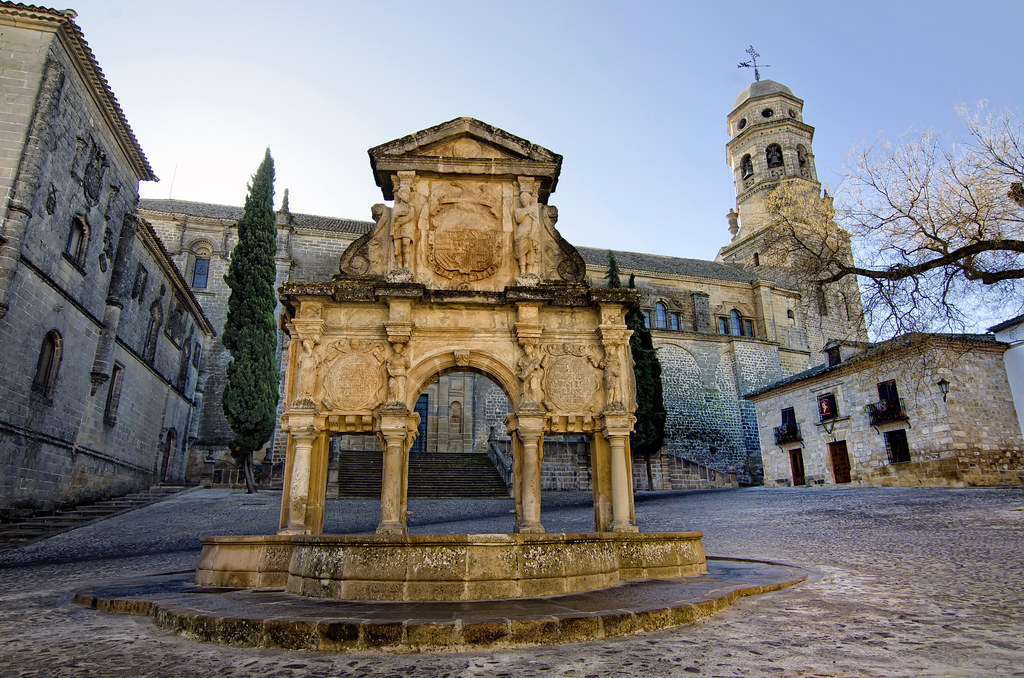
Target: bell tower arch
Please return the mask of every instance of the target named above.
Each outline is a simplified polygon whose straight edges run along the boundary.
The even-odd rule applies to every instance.
[[[796,182],[813,191],[820,192],[812,146],[814,128],[803,121],[803,100],[795,96],[789,87],[771,80],[759,80],[747,87],[737,98],[727,120],[730,139],[726,146],[727,161],[733,171],[737,212],[730,212],[730,229],[734,243],[747,237],[767,225],[764,204],[768,192],[783,180]]]

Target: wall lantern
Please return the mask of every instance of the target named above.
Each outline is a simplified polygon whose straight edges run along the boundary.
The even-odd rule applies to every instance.
[[[950,382],[944,378],[941,378],[937,383],[943,398],[944,403],[946,401],[949,390]]]

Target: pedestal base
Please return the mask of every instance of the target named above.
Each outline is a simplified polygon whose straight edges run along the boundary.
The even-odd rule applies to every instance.
[[[625,581],[700,575],[707,571],[700,533],[631,534],[627,533],[477,535],[286,535],[204,538],[195,583],[205,586],[251,588],[284,588],[289,592],[307,597],[362,601],[448,601],[512,599],[591,591],[615,586]]]

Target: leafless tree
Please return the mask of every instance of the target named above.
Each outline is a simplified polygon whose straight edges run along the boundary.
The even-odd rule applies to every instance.
[[[777,261],[795,269],[804,282],[824,286],[857,275],[870,328],[881,338],[911,331],[955,331],[1019,314],[1024,308],[1024,125],[1010,113],[987,117],[960,110],[966,134],[961,140],[948,140],[933,132],[905,136],[893,142],[881,141],[852,152],[834,210],[832,200],[800,188],[793,182],[778,185],[765,204],[776,228],[769,248]],[[847,234],[852,238],[852,259]]]

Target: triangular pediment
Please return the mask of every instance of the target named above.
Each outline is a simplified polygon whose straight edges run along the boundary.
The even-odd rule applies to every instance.
[[[392,174],[397,171],[410,170],[449,174],[481,174],[538,177],[541,181],[545,200],[557,181],[562,159],[560,155],[527,140],[473,118],[461,117],[369,149],[371,164],[377,183],[382,189],[385,199],[393,199]]]
[[[469,133],[448,137],[410,150],[406,155],[425,157],[475,159],[526,159],[523,155],[510,149]]]

